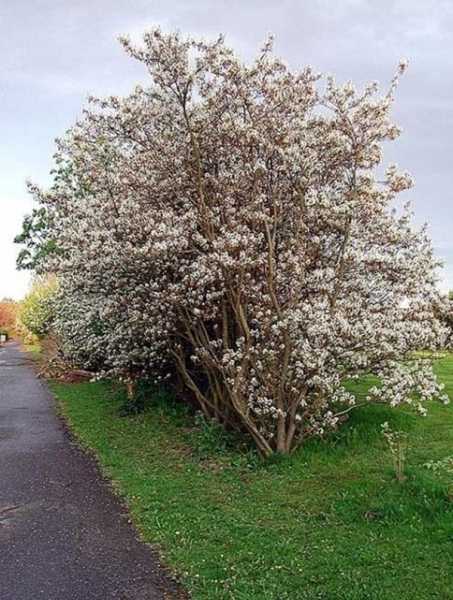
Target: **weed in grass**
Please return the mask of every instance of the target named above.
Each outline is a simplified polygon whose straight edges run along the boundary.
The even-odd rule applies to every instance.
[[[200,412],[195,415],[194,422],[194,427],[190,430],[189,442],[194,451],[194,455],[201,461],[211,460],[215,456],[225,464],[234,467],[240,468],[255,469],[262,461],[256,450],[249,441],[237,432],[232,431],[228,431],[219,423],[214,420],[207,420],[205,416]]]
[[[157,392],[156,386],[145,380],[143,380],[136,383],[135,388],[135,392],[132,398],[127,394],[125,386],[121,384],[116,387],[116,392],[120,405],[118,411],[119,416],[123,417],[140,414],[144,411],[147,403]]]
[[[403,431],[395,431],[391,429],[388,422],[384,422],[381,427],[383,435],[386,440],[391,453],[396,478],[399,483],[403,483],[406,479],[405,470],[406,459],[408,447],[408,434]]]
[[[453,455],[452,455],[437,461],[429,461],[425,463],[425,467],[429,469],[433,472],[437,474],[445,474],[448,479],[447,487],[448,485],[448,497],[451,502],[453,502]]]

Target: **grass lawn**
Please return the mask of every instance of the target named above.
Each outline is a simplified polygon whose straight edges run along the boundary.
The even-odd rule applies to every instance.
[[[453,455],[453,406],[432,405],[426,418],[417,417],[406,411],[375,407],[359,408],[342,431],[324,442],[312,442],[290,457],[263,463],[248,449],[233,450],[230,440],[213,427],[199,425],[182,408],[157,393],[143,414],[126,417],[117,416],[121,400],[107,383],[51,384],[62,411],[83,445],[94,450],[104,471],[128,503],[135,522],[144,539],[160,546],[164,559],[179,575],[196,600],[315,600],[402,600],[453,599],[453,497],[449,497],[448,476],[436,475],[423,466],[425,462]],[[407,458],[407,480],[401,485],[394,478],[390,451],[379,429],[385,420],[395,429],[408,431],[410,447]],[[453,356],[438,361],[437,370],[453,400]],[[363,381],[353,386],[358,395],[363,394],[369,382]]]

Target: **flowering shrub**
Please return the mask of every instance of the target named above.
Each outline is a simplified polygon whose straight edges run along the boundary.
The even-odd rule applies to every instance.
[[[428,366],[420,370],[411,358],[414,349],[436,347],[445,332],[433,313],[437,265],[425,230],[414,231],[408,207],[393,211],[398,193],[411,187],[411,177],[390,165],[380,181],[374,172],[382,160],[382,143],[400,135],[389,117],[394,91],[405,66],[403,62],[383,97],[373,83],[358,93],[350,83],[338,86],[332,78],[323,79],[310,68],[295,73],[273,54],[270,40],[250,67],[243,64],[221,38],[211,44],[153,30],[145,34],[143,47],[135,47],[126,39],[121,40],[127,52],[146,66],[153,83],[148,89],[137,87],[129,97],[92,98],[84,116],[58,144],[54,185],[46,193],[32,187],[51,227],[50,237],[60,250],[47,260],[61,280],[61,291],[75,318],[62,324],[69,334],[83,330],[83,354],[102,363],[101,374],[125,378],[131,389],[137,377],[176,377],[196,399],[205,415],[250,433],[262,455],[290,451],[306,438],[336,426],[340,417],[356,405],[354,397],[342,386],[345,379],[372,372],[382,376],[383,386],[370,392],[369,400],[388,401],[395,406],[415,398],[437,397],[445,400]]]
[[[447,295],[443,295],[436,299],[434,306],[436,316],[446,329],[446,334],[444,338],[444,350],[453,350],[453,293],[451,292]]]
[[[79,365],[92,372],[101,371],[106,363],[107,357],[105,345],[109,338],[107,329],[100,317],[99,308],[95,306],[82,294],[73,289],[68,289],[62,281],[55,299],[54,307],[55,315],[53,326],[53,333],[58,344],[60,355],[65,358],[66,362],[74,366]],[[114,351],[110,345],[111,357]],[[112,338],[116,337],[113,330]]]

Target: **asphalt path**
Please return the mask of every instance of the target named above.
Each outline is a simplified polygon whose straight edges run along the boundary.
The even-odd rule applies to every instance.
[[[162,566],[155,551],[139,540],[124,508],[100,475],[94,461],[77,446],[56,414],[53,399],[44,381],[36,377],[32,364],[16,342],[10,342],[0,349],[0,600],[149,600],[183,598],[183,594]]]

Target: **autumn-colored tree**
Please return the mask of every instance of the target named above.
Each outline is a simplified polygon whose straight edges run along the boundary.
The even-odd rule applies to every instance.
[[[38,338],[43,338],[50,333],[55,317],[55,299],[58,287],[56,278],[53,276],[42,276],[36,278],[32,285],[30,290],[20,304],[18,312],[18,319],[21,325],[25,330]]]
[[[13,336],[16,330],[16,325],[18,305],[13,299],[5,298],[0,301],[0,330]]]

